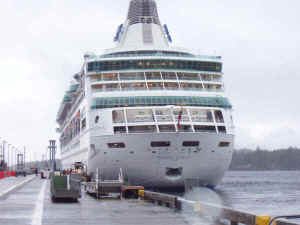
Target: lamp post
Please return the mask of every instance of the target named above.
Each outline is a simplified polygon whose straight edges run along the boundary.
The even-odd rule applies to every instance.
[[[3,159],[3,163],[4,169],[3,167],[4,171],[6,169],[5,166],[5,144],[7,143],[4,139],[3,141],[2,154]]]
[[[16,147],[12,146],[11,153],[11,167],[14,172],[14,165],[15,167],[14,160],[15,162],[14,158],[14,154],[15,148]]]
[[[2,155],[3,151],[3,147],[1,139],[2,139],[0,136],[0,169],[1,169],[2,165],[1,167],[2,163],[2,161],[3,153]],[[1,171],[1,170],[0,170],[0,171]]]
[[[17,171],[17,160],[18,148],[16,148],[15,151],[15,157],[14,155],[15,159],[15,168]]]
[[[11,144],[8,143],[7,154],[7,162],[8,172],[10,169],[10,148]]]

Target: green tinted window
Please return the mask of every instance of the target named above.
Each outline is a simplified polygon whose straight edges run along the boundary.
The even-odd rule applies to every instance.
[[[167,69],[184,70],[199,71],[222,72],[222,64],[217,62],[190,61],[176,60],[131,60],[129,61],[103,61],[89,62],[87,68],[88,72],[112,71],[117,70],[135,70],[140,69],[144,70],[159,69]]]
[[[99,98],[93,99],[92,108],[95,109],[107,108],[122,107],[134,107],[138,105],[149,106],[159,106],[174,105],[197,106],[222,107],[220,108],[233,108],[227,98],[215,97],[193,97],[171,96],[161,96],[159,97],[155,96],[149,97],[151,96],[139,96],[137,97],[127,97],[105,98]]]

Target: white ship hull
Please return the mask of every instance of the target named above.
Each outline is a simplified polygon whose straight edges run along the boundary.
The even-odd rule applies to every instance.
[[[105,171],[106,178],[112,177],[116,168],[121,168],[131,184],[162,188],[183,187],[185,179],[195,179],[199,180],[201,185],[206,186],[214,187],[220,182],[229,166],[232,158],[232,144],[228,147],[219,147],[219,143],[223,141],[233,143],[233,135],[188,133],[167,133],[165,134],[134,134],[107,136],[99,136],[91,137],[91,141],[95,146],[95,150],[90,149],[89,156],[87,161],[89,173],[95,173],[98,167],[100,171]],[[154,148],[149,145],[153,141],[167,141],[171,141],[171,147],[166,147]],[[106,144],[116,142],[122,142],[126,144],[126,148],[118,149],[109,149]],[[187,140],[192,141],[200,141],[200,147],[182,147],[182,143]],[[173,169],[174,174],[169,176],[166,171]]]
[[[231,162],[234,143],[234,127],[232,115],[232,106],[224,92],[222,65],[222,57],[204,53],[197,53],[170,45],[172,39],[166,25],[162,26],[158,14],[155,0],[131,0],[127,19],[124,24],[120,25],[114,39],[117,44],[115,48],[106,50],[104,54],[100,55],[88,52],[84,57],[84,63],[80,72],[74,75],[75,82],[65,94],[57,115],[57,120],[59,127],[63,169],[71,168],[73,163],[82,162],[87,165],[87,173],[94,179],[97,170],[108,179],[113,179],[120,168],[130,184],[148,187],[167,188],[185,187],[186,181],[193,180],[199,185],[214,187],[220,182]]]

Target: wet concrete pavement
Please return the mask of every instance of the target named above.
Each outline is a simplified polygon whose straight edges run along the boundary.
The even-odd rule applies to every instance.
[[[42,180],[37,178],[27,184],[22,188],[13,192],[0,200],[0,224],[11,225],[68,225],[74,224],[91,225],[101,224],[106,225],[133,225],[137,224],[150,225],[179,225],[188,224],[182,215],[173,211],[172,209],[156,206],[146,202],[106,200],[97,200],[85,193],[78,203],[70,202],[64,202],[52,203],[50,197],[48,180]]]

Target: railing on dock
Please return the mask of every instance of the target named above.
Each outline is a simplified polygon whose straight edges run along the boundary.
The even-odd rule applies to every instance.
[[[216,223],[220,224],[224,224],[239,225],[239,224],[248,225],[300,225],[300,223],[285,221],[280,219],[299,219],[300,215],[282,216],[275,217],[273,218],[269,216],[258,216],[253,214],[240,211],[232,209],[227,207],[206,203],[187,200],[176,196],[154,192],[144,191],[139,191],[139,195],[142,199],[150,201],[159,205],[164,206],[178,210],[180,210],[184,208],[188,210],[192,210],[204,218],[213,219]]]

